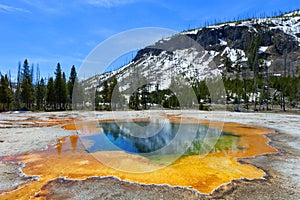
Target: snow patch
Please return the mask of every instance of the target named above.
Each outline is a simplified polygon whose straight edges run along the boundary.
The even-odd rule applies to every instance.
[[[221,39],[219,39],[221,47],[222,46],[226,46],[228,44],[225,40]]]
[[[131,66],[119,72],[117,75],[118,82],[126,83],[130,82],[134,79],[133,74],[135,73],[134,68],[139,75],[139,78],[145,77],[150,85],[151,83],[150,90],[155,90],[155,86],[157,83],[160,85],[160,89],[165,89],[169,88],[172,79],[176,78],[178,76],[184,78],[189,78],[194,77],[200,81],[204,79],[209,76],[217,76],[221,75],[221,70],[216,67],[213,61],[214,57],[219,54],[219,52],[213,51],[199,51],[193,48],[188,48],[190,49],[176,50],[171,54],[165,51],[164,51],[158,55],[153,55],[146,57],[142,58],[143,60],[134,64],[135,67]],[[130,87],[130,84],[125,84],[124,86],[120,87],[120,91],[124,91]]]
[[[190,34],[192,34],[196,35],[200,29],[197,29],[189,31],[185,32],[180,33],[184,35]]]
[[[261,54],[265,52],[266,52],[266,51],[268,48],[268,46],[261,46],[259,49],[259,54]]]
[[[283,16],[287,17],[290,17],[300,15],[300,10],[296,10],[296,11],[288,13]]]
[[[238,61],[243,62],[247,61],[248,60],[246,56],[244,51],[240,49],[232,49],[228,47],[226,47],[222,53],[221,56],[227,55],[228,58],[234,63]]]

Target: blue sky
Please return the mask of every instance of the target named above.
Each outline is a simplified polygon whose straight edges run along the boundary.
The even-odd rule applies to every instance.
[[[23,62],[26,57],[30,64],[39,65],[42,76],[47,77],[53,75],[57,62],[60,62],[63,69],[69,76],[70,67],[74,64],[78,70],[83,61],[96,46],[108,38],[123,31],[136,28],[149,27],[160,27],[180,31],[203,26],[205,22],[224,21],[229,19],[246,17],[266,13],[268,16],[275,12],[283,11],[284,12],[300,8],[300,1],[296,0],[266,0],[262,2],[261,0],[246,0],[242,1],[238,0],[227,1],[221,0],[192,0],[188,1],[176,0],[50,0],[0,0],[0,72],[7,73],[11,70],[12,77],[15,77],[19,61]]]

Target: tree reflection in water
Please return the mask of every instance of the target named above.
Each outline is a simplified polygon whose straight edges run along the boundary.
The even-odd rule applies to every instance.
[[[220,133],[220,130],[216,129],[209,129],[208,126],[200,124],[175,123],[165,122],[164,123],[156,122],[136,121],[138,122],[107,122],[98,124],[103,129],[103,133],[84,137],[82,141],[92,141],[93,144],[86,150],[91,153],[99,151],[123,151],[134,154],[140,154],[147,157],[157,155],[185,154],[187,155],[205,153],[216,151],[221,151],[224,149],[236,149],[237,147],[238,136],[227,133]]]

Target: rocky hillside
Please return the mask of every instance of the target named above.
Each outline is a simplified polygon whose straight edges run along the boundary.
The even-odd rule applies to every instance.
[[[152,45],[140,50],[132,62],[118,70],[93,77],[84,82],[92,88],[99,83],[112,77],[116,77],[118,81],[123,83],[120,87],[120,91],[125,91],[132,87],[132,80],[136,77],[143,77],[150,86],[150,90],[154,90],[155,86],[159,85],[160,89],[164,89],[169,87],[174,77],[179,76],[192,81],[196,79],[200,81],[208,77],[219,76],[235,78],[241,78],[242,76],[250,78],[259,73],[267,69],[270,76],[277,76],[280,74],[290,76],[299,74],[300,58],[300,11],[295,11],[281,16],[269,18],[260,18],[219,24],[180,33],[168,38],[163,39]]]
[[[158,76],[163,85],[167,88],[170,76],[176,74],[181,74],[186,77],[194,75],[201,80],[211,74],[239,71],[235,68],[239,67],[253,71],[249,57],[253,56],[251,52],[256,45],[258,49],[258,55],[259,65],[266,64],[271,72],[281,72],[282,68],[284,56],[286,52],[288,65],[296,69],[300,64],[300,12],[296,11],[279,17],[256,19],[226,23],[210,26],[181,33],[159,41],[155,44],[140,50],[131,63],[116,71],[97,76],[88,80],[94,82],[100,81],[116,75],[118,79],[123,79],[136,68],[140,74],[151,76],[153,75]],[[231,69],[226,69],[229,62]]]

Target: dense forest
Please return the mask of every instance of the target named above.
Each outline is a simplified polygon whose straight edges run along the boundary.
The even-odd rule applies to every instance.
[[[45,78],[40,78],[39,68],[36,69],[37,72],[34,81],[33,66],[31,69],[27,59],[23,62],[23,67],[19,63],[17,78],[17,82],[12,82],[10,76],[1,74],[0,93],[0,111],[17,110],[47,111],[60,110],[66,110],[72,108],[72,97],[73,91],[81,89],[79,84],[74,83],[79,81],[77,81],[77,73],[74,65],[71,68],[71,70],[68,81],[59,63],[57,63],[56,69],[54,73],[55,77],[50,77],[46,80]],[[79,95],[83,92],[78,92]]]
[[[268,78],[265,76],[259,75],[256,79],[250,78],[240,79],[242,78],[224,78],[223,80],[226,92],[226,104],[229,110],[240,111],[256,111],[279,110],[286,111],[286,109],[299,109],[300,95],[300,77],[291,77],[273,76]],[[134,110],[139,110],[148,109],[151,107],[156,107],[173,109],[188,108],[192,105],[180,105],[176,94],[172,90],[168,89],[160,90],[158,84],[156,87],[157,89],[153,91],[149,91],[150,85],[144,85],[135,91],[130,96],[127,107]],[[96,106],[96,110],[111,110],[111,93],[113,89],[113,82],[116,80],[108,80],[103,83],[101,91],[97,92],[95,104]],[[192,86],[198,101],[199,110],[210,110],[211,104],[211,96],[205,80],[199,82],[195,82]],[[186,88],[181,88],[183,94]],[[122,102],[126,102],[123,96]],[[111,85],[108,84],[109,81]]]

